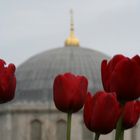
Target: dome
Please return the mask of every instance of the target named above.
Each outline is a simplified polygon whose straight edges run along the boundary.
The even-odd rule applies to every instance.
[[[41,53],[34,56],[29,59],[18,67],[16,72],[17,80],[17,84],[16,97],[14,101],[24,101],[28,102],[32,101],[51,102],[52,100],[53,86],[53,82],[56,75],[61,74],[67,72],[71,72],[75,74],[87,76],[89,83],[89,90],[93,93],[98,90],[101,90],[102,88],[100,72],[100,65],[102,60],[110,58],[106,55],[97,51],[80,47],[61,47],[63,48],[58,48]]]

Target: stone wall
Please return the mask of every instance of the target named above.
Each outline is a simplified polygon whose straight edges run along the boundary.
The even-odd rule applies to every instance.
[[[0,112],[0,140],[33,140],[31,139],[37,140],[40,136],[40,140],[57,140],[62,139],[60,140],[65,140],[66,124],[66,119],[67,117],[65,113],[61,113],[61,112],[55,109],[51,109],[47,108],[47,104],[35,104],[31,103],[33,104],[25,104],[19,105],[19,104],[8,107],[1,107]],[[92,140],[94,134],[91,133],[84,125],[82,116],[82,112],[80,112],[72,115],[72,130],[71,139],[74,140]],[[139,123],[140,124],[139,122],[134,129],[132,131],[128,130],[125,134],[125,140],[139,140],[140,134],[139,135],[140,129]],[[108,135],[105,135],[101,136],[100,140],[113,140],[114,138],[115,133],[114,131]],[[37,121],[39,125],[39,127],[36,125],[31,126],[33,121]],[[42,129],[38,131],[42,132],[37,134],[32,130]],[[35,133],[35,137],[31,136]],[[39,136],[38,135],[42,134]]]

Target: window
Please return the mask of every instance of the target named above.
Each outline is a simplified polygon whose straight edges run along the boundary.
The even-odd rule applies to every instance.
[[[66,121],[62,120],[58,120],[57,123],[56,131],[57,139],[58,140],[66,140]]]
[[[81,125],[82,123],[82,140],[93,140],[93,132],[89,131],[88,128],[87,129],[85,125],[82,121]]]
[[[42,138],[41,139],[42,133],[41,135],[42,131],[41,128],[42,130],[41,125],[42,125],[40,121],[38,120],[33,120],[31,123],[31,140],[41,140]]]

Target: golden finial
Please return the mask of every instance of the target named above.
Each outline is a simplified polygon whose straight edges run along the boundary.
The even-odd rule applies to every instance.
[[[74,22],[73,15],[73,11],[71,8],[70,13],[71,16],[70,23],[71,21],[70,26],[70,34],[68,38],[67,38],[65,42],[65,46],[72,46],[76,47],[79,46],[79,40],[75,37],[74,32]]]
[[[71,9],[70,11],[71,17],[70,30],[70,34],[71,32],[73,36],[74,34],[74,25],[73,14],[73,10]]]

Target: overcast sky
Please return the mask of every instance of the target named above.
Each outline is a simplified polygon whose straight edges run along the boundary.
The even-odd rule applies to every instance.
[[[95,49],[112,56],[117,53],[121,53],[130,57],[136,54],[140,54],[140,0],[68,0],[5,0],[1,0],[0,3],[0,58],[6,59],[7,63],[11,62],[18,65],[33,55],[43,51],[59,47],[63,47],[64,41],[68,37],[69,33],[69,25],[70,17],[69,12],[71,8],[74,10],[75,34],[80,41],[81,46],[88,48]]]

